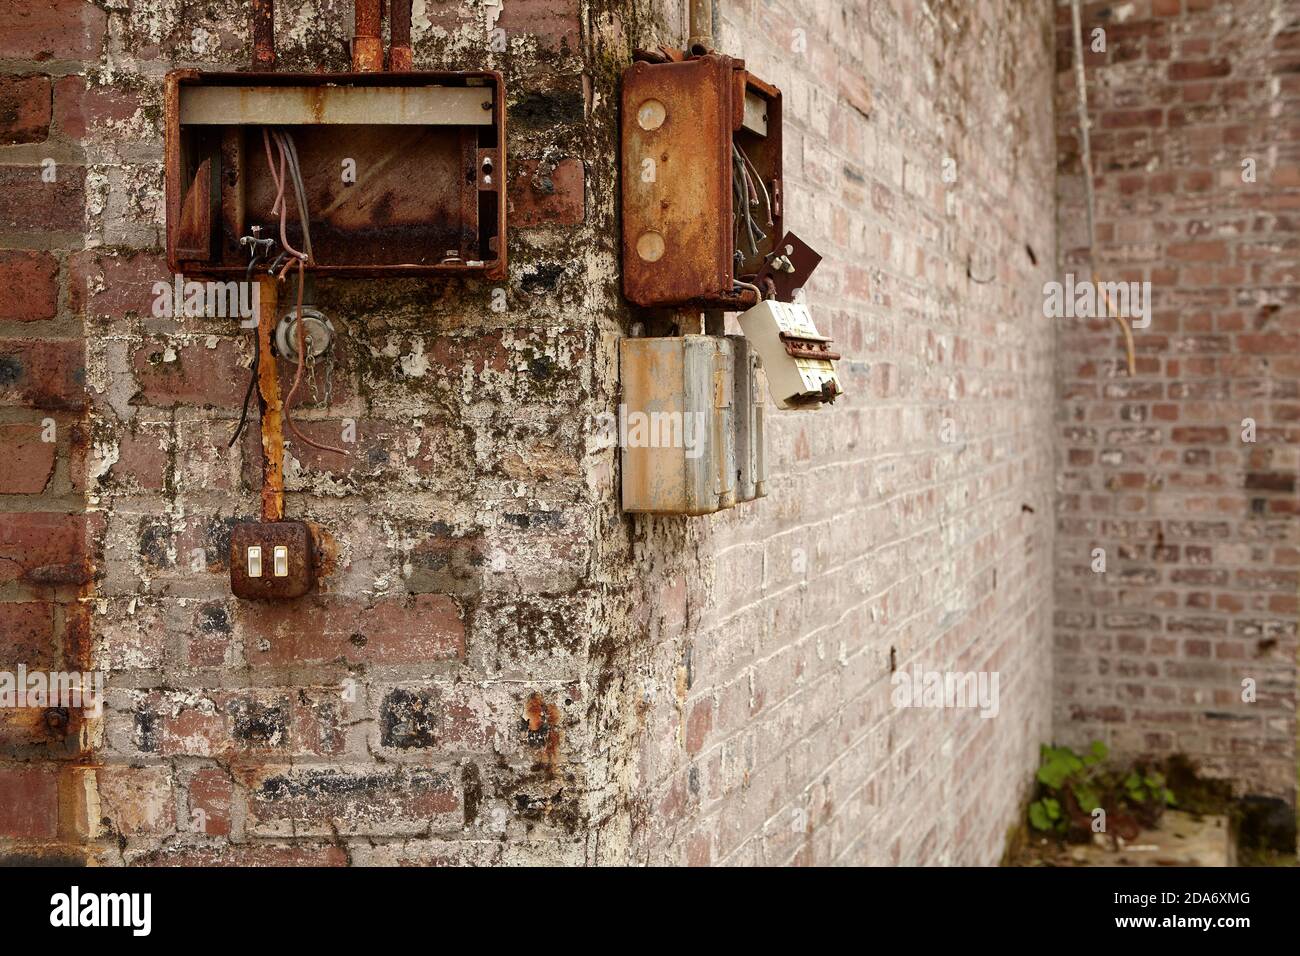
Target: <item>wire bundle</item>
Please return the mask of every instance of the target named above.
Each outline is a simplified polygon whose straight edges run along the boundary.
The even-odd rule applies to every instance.
[[[305,267],[313,262],[309,215],[304,181],[296,146],[290,132],[265,126],[262,132],[269,172],[277,190],[270,214],[279,216],[279,235],[283,251],[270,268],[273,274],[279,268],[277,279],[282,282],[290,269],[296,266],[298,270],[298,284],[295,313],[298,357],[297,370],[288,396],[284,401],[284,421],[294,436],[305,444],[323,451],[329,451],[344,455],[348,454],[345,449],[316,442],[300,432],[289,413],[301,385],[308,350],[303,313],[305,285]],[[300,226],[303,249],[299,250],[290,244],[287,233],[287,192],[290,188],[293,192]],[[251,382],[245,401],[245,410],[232,442],[237,438],[244,425],[248,400],[253,387]],[[252,381],[256,381],[260,355],[260,345],[255,353]],[[255,256],[249,267],[250,277],[256,260]]]

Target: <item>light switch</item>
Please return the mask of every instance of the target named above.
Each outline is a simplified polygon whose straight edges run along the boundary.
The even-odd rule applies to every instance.
[[[288,546],[276,545],[273,551],[273,573],[275,577],[287,577],[289,573],[289,563]]]
[[[259,546],[249,546],[247,549],[247,555],[248,577],[254,578],[262,576],[262,548]]]

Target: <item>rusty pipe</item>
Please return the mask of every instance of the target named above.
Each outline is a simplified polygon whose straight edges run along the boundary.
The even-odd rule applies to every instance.
[[[277,360],[272,346],[277,322],[278,288],[274,276],[268,275],[259,278],[258,357],[258,382],[263,458],[263,479],[261,493],[261,513],[264,521],[281,521],[284,516],[284,461],[283,408],[277,374]]]
[[[689,0],[689,8],[687,52],[691,55],[699,56],[713,51],[714,47],[713,26],[714,0]]]
[[[252,0],[251,29],[253,40],[253,70],[258,71],[270,71],[276,68],[276,56],[274,42],[274,0]]]
[[[411,28],[412,0],[391,0],[389,71],[411,71],[413,64],[413,55],[411,43]]]
[[[383,70],[383,43],[381,35],[381,0],[354,0],[354,34],[352,44],[352,67],[355,72],[374,72]]]

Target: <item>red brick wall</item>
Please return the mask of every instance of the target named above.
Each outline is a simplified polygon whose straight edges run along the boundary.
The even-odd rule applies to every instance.
[[[1,2],[0,69],[0,668],[13,673],[20,663],[33,670],[83,670],[89,654],[83,597],[90,583],[84,474],[88,432],[86,427],[85,352],[81,320],[74,303],[74,274],[85,243],[86,169],[79,131],[71,121],[80,98],[65,76],[79,70],[81,58],[96,56],[105,36],[106,14],[87,3],[57,3],[52,6]],[[0,709],[0,851],[6,858],[74,860],[87,831],[83,762],[92,730],[78,712],[32,707]]]
[[[1188,754],[1213,774],[1233,779],[1240,790],[1294,799],[1296,778],[1297,535],[1295,482],[1300,413],[1300,322],[1296,210],[1300,203],[1300,83],[1296,23],[1268,0],[1136,0],[1086,4],[1085,35],[1103,27],[1107,50],[1086,55],[1098,213],[1095,261],[1103,279],[1151,281],[1154,303],[1151,327],[1136,333],[1137,375],[1127,376],[1115,326],[1106,320],[1059,320],[1061,494],[1058,508],[1055,730],[1064,741],[1106,740],[1120,753]],[[1067,4],[1057,9],[1060,271],[1084,273],[1088,267]],[[1105,574],[1091,569],[1097,547],[1106,552]],[[1255,442],[1243,441],[1243,419],[1255,422]],[[1256,701],[1243,701],[1243,680],[1254,681]],[[1245,160],[1254,160],[1255,182],[1242,181]]]

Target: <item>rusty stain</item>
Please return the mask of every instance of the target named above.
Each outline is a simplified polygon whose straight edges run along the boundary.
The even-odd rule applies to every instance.
[[[253,38],[253,69],[263,71],[274,70],[276,63],[274,40],[274,0],[252,0],[251,27]]]
[[[278,521],[284,517],[284,464],[283,411],[277,372],[277,363],[271,345],[277,318],[277,282],[272,276],[264,276],[259,279],[260,310],[258,330],[258,385],[261,413],[261,431],[263,455],[263,481],[261,493],[261,513],[264,521]]]
[[[390,44],[389,71],[408,71],[412,69],[413,59],[411,39],[412,0],[392,0],[390,18]]]
[[[354,34],[352,48],[352,64],[355,72],[375,72],[383,69],[383,45],[381,35],[381,0],[354,0]]]
[[[558,726],[561,719],[559,708],[555,705],[547,703],[541,693],[533,692],[527,699],[524,710],[524,718],[528,743],[532,746],[544,748],[542,761],[548,770],[552,770],[558,765],[561,734]]]

